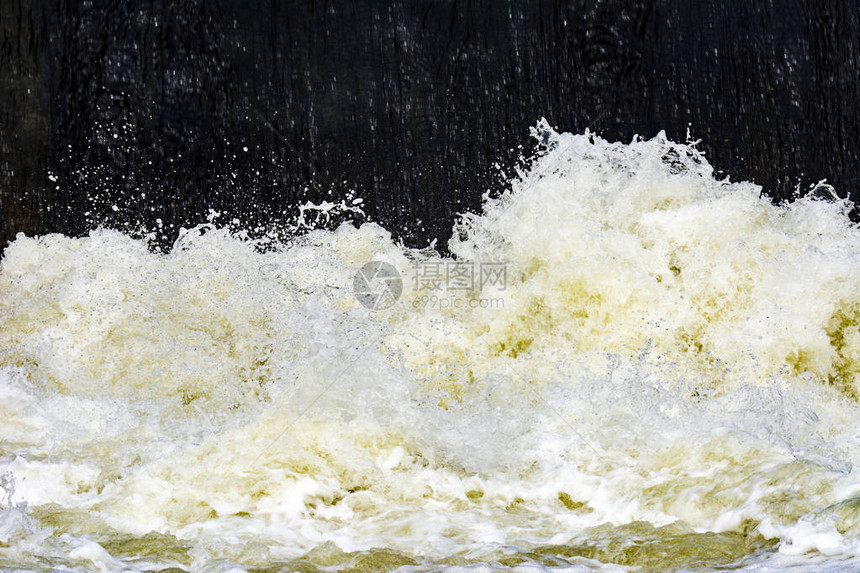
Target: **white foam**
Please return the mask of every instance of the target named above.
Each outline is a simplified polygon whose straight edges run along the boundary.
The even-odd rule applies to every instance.
[[[131,565],[130,557],[106,552],[112,536],[174,535],[199,568],[247,567],[296,558],[332,542],[347,553],[383,548],[431,561],[459,554],[488,562],[549,545],[585,546],[640,525],[677,527],[686,534],[748,532],[776,540],[777,547],[743,566],[764,571],[779,559],[854,559],[860,531],[844,515],[857,492],[858,434],[852,429],[857,415],[860,293],[859,234],[842,203],[809,199],[774,207],[753,184],[719,181],[698,150],[658,138],[621,145],[587,135],[557,134],[540,125],[548,150],[499,197],[487,200],[483,214],[464,216],[449,247],[456,258],[402,248],[377,224],[311,231],[263,253],[246,237],[209,224],[184,232],[170,253],[152,253],[145,242],[102,228],[83,238],[21,236],[6,250],[0,269],[0,469],[16,476],[15,504],[28,503],[33,516],[52,507],[77,511],[92,518],[91,531],[47,538],[34,517],[4,509],[0,559],[57,559],[58,547],[104,570]],[[403,295],[391,309],[369,311],[353,296],[353,277],[362,263],[385,260],[403,273]],[[455,264],[504,263],[507,281],[478,293],[420,283],[420,272]],[[460,303],[483,298],[498,298],[494,307]],[[573,569],[597,563],[568,558]]]

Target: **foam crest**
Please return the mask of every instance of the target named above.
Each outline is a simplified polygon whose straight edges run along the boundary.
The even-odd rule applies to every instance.
[[[846,202],[803,199],[787,205],[773,205],[756,185],[714,179],[712,169],[695,147],[667,141],[663,135],[646,141],[636,139],[630,144],[609,143],[593,135],[555,134],[543,123],[538,128],[547,144],[544,153],[501,197],[487,200],[482,214],[464,216],[449,247],[459,258],[507,260],[511,296],[502,310],[479,314],[474,328],[500,352],[512,354],[566,347],[579,351],[608,350],[628,355],[650,345],[679,364],[687,377],[698,377],[713,387],[736,385],[785,373],[797,375],[807,373],[856,397],[858,390],[858,252],[860,233],[847,216]]]

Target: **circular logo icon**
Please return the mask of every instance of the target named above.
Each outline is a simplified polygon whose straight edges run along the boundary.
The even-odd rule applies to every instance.
[[[381,310],[389,308],[394,305],[401,295],[403,286],[401,277],[396,268],[386,262],[372,261],[363,265],[354,276],[354,293],[357,300],[365,307],[372,310]]]

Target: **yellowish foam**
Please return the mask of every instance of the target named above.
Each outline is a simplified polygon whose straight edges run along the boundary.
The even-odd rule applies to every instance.
[[[773,206],[753,184],[720,181],[697,149],[658,138],[614,145],[592,135],[557,134],[541,123],[536,129],[547,147],[507,190],[458,223],[448,256],[405,248],[375,223],[311,231],[264,253],[248,240],[207,224],[185,232],[166,255],[120,233],[100,229],[83,238],[19,236],[4,252],[0,273],[0,475],[7,471],[0,500],[0,566],[36,568],[267,568],[384,570],[400,566],[462,567],[485,563],[535,567],[616,568],[738,567],[855,559],[860,539],[855,521],[860,445],[855,431],[860,391],[860,234],[840,201],[801,199],[789,205]],[[353,296],[354,273],[370,260],[389,262],[403,275],[403,292],[396,306],[371,312]],[[502,264],[506,281],[470,291],[420,281],[421,269]]]

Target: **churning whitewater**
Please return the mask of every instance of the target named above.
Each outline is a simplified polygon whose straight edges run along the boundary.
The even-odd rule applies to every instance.
[[[85,238],[19,236],[3,253],[0,285],[0,568],[40,570],[369,570],[505,567],[583,570],[833,569],[860,566],[860,230],[846,215],[851,207],[824,187],[788,205],[773,205],[755,184],[720,181],[694,144],[671,143],[663,136],[619,145],[592,135],[555,134],[543,121],[535,130],[541,152],[479,215],[465,215],[456,225],[448,254],[404,248],[376,223],[312,230],[273,245],[212,224],[185,231],[166,254],[119,232],[96,228]],[[396,270],[396,275],[356,275],[371,261]]]

